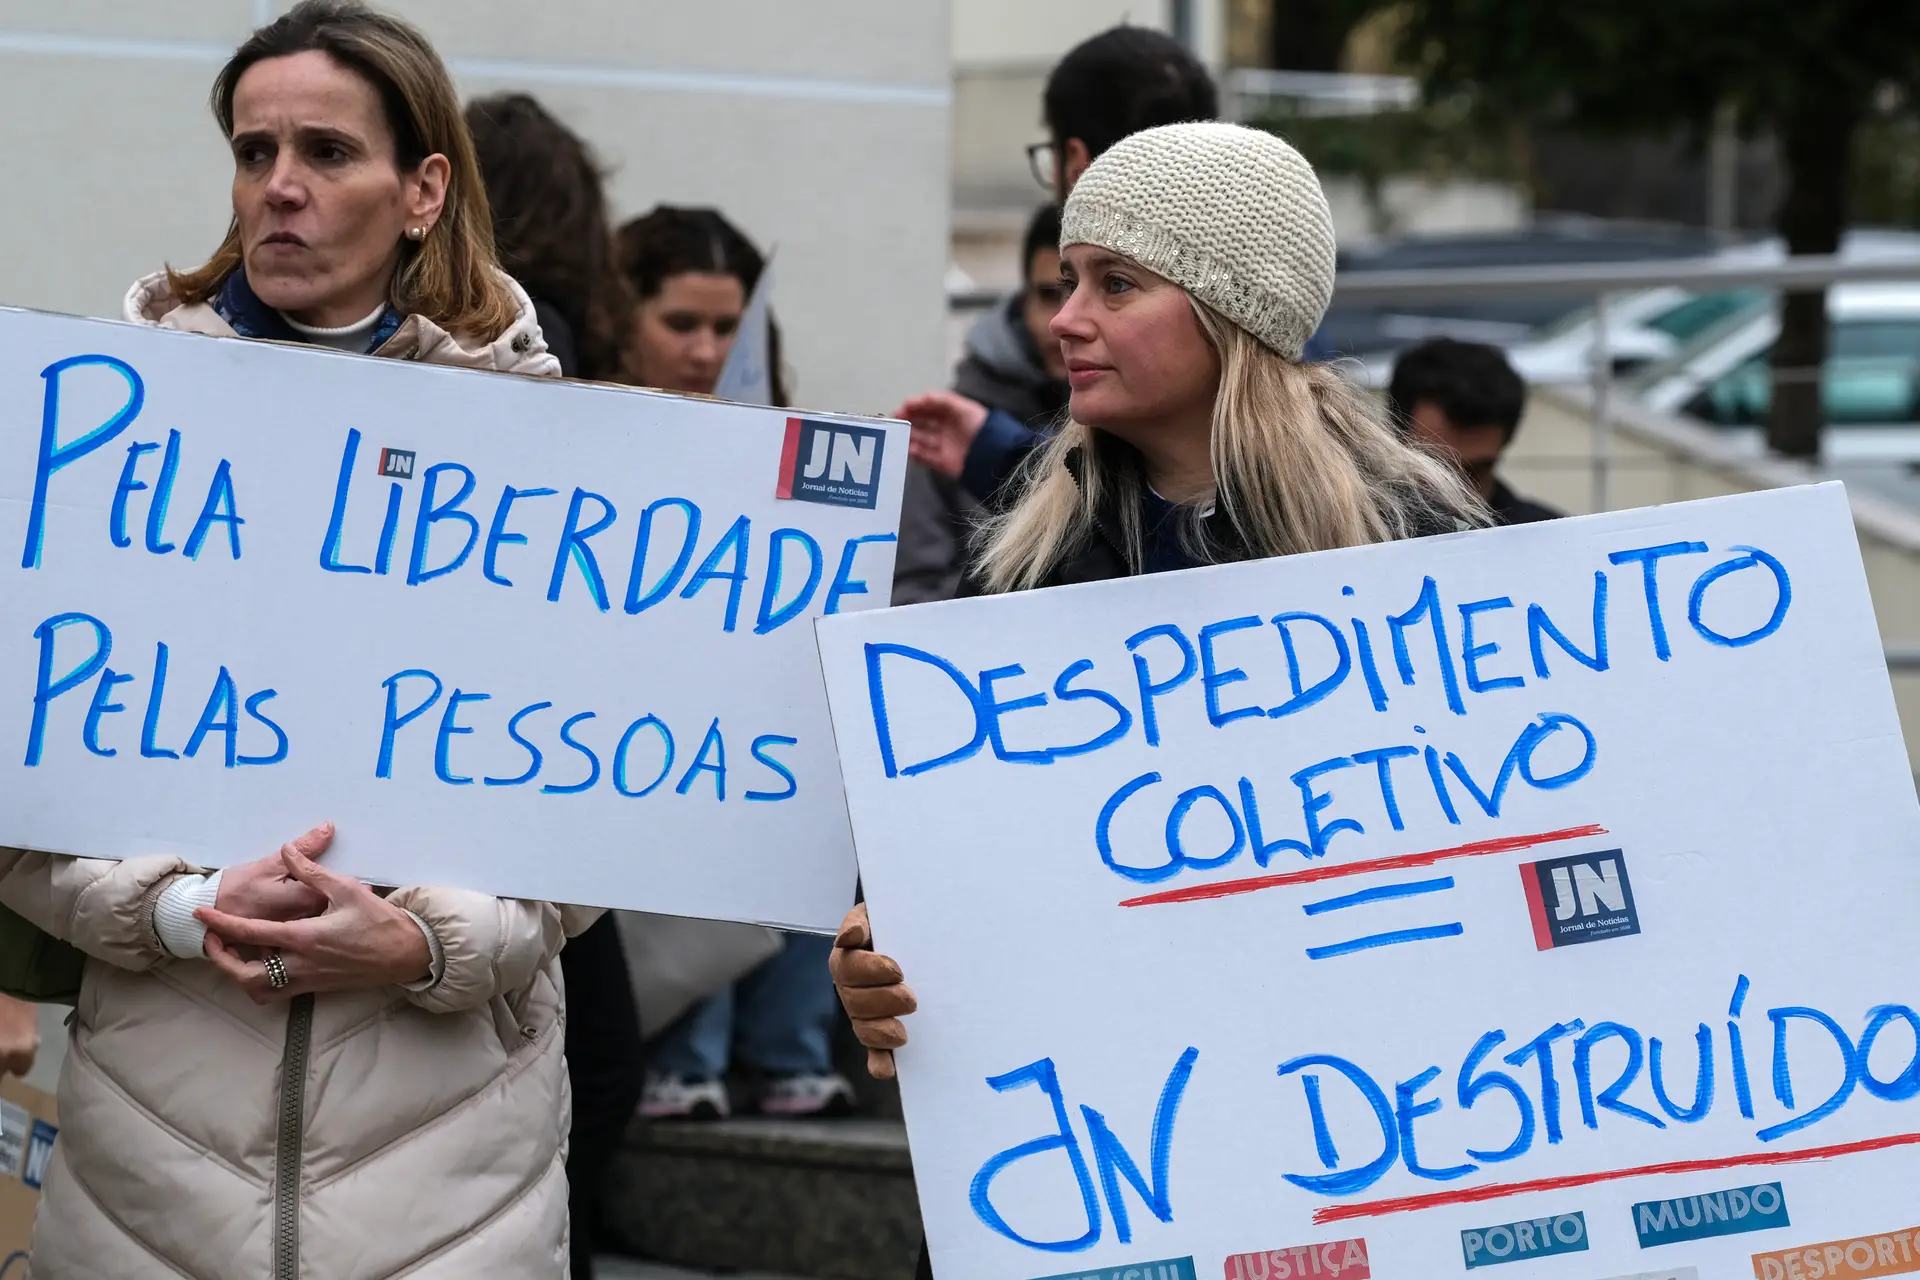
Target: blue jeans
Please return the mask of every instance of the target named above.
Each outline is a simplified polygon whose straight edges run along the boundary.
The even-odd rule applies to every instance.
[[[659,1035],[650,1047],[650,1067],[657,1073],[697,1080],[722,1077],[733,1061],[772,1075],[823,1074],[831,1070],[830,1034],[837,1003],[827,965],[833,939],[821,935],[788,934],[782,951],[726,989],[700,1002]]]

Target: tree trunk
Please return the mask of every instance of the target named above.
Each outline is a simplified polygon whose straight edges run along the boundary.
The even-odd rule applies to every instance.
[[[1273,5],[1270,20],[1270,65],[1276,69],[1321,72],[1335,72],[1339,70],[1347,39],[1354,25],[1351,7],[1332,0],[1278,0]]]
[[[1777,216],[1777,227],[1791,255],[1836,253],[1846,224],[1851,154],[1859,116],[1838,86],[1829,96],[1809,92],[1780,121],[1780,142],[1788,186]],[[1787,294],[1782,301],[1780,332],[1772,353],[1772,398],[1766,425],[1769,449],[1789,457],[1818,458],[1823,423],[1822,374],[1829,344],[1825,289]]]

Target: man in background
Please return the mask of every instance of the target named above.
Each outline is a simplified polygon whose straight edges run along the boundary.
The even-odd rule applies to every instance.
[[[1495,474],[1500,457],[1515,437],[1526,399],[1526,384],[1496,347],[1438,337],[1409,348],[1398,356],[1387,394],[1393,420],[1406,435],[1427,441],[1452,457],[1487,502],[1501,525],[1507,525],[1559,518],[1563,513],[1519,496]]]
[[[1210,75],[1189,50],[1168,35],[1146,28],[1122,26],[1097,34],[1069,51],[1050,72],[1041,103],[1048,139],[1028,149],[1036,180],[1049,186],[1059,206],[1092,161],[1122,139],[1147,128],[1219,117],[1218,94]],[[946,598],[956,589],[965,552],[965,533],[925,552],[911,542],[911,529],[964,529],[970,509],[988,500],[1033,448],[1043,427],[991,399],[984,388],[962,384],[953,392],[931,392],[908,400],[896,414],[912,423],[915,467],[909,474],[899,559],[909,577],[896,573],[895,604]],[[1034,276],[1034,254],[1026,257],[1028,288],[1057,280],[1057,215],[1052,273]],[[1040,332],[1035,342],[1062,370],[1051,333]],[[917,473],[923,470],[950,482],[941,489]],[[946,555],[945,569],[930,570],[928,556]],[[940,495],[967,497],[965,511]]]
[[[1070,394],[1063,355],[1049,328],[1061,304],[1059,240],[1061,224],[1060,207],[1048,203],[1036,211],[1027,228],[1021,250],[1022,288],[1001,298],[968,332],[964,357],[955,369],[954,388],[959,396],[975,401],[1031,430],[1044,430],[1065,410]],[[894,605],[951,599],[958,590],[969,536],[981,504],[961,487],[960,480],[913,465],[907,479],[892,598]]]
[[[1029,149],[1036,173],[1051,173],[1054,202],[1060,205],[1092,161],[1127,136],[1152,127],[1219,117],[1217,89],[1206,70],[1182,43],[1153,29],[1123,25],[1095,35],[1069,51],[1052,70],[1043,92],[1043,117],[1050,139]]]

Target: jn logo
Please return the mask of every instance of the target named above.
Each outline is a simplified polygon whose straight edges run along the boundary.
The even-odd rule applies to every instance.
[[[1628,902],[1618,859],[1608,858],[1595,864],[1583,863],[1553,868],[1552,879],[1556,894],[1554,918],[1558,923],[1570,920],[1577,916],[1597,915],[1607,910],[1624,911]]]
[[[776,496],[780,498],[871,509],[876,508],[885,439],[882,429],[788,418]]]
[[[1623,853],[1618,849],[1521,865],[1520,871],[1539,950],[1640,933],[1639,922]]]
[[[405,451],[383,448],[379,457],[379,475],[399,479],[410,479],[414,474],[416,454],[414,451]]]
[[[878,436],[857,436],[847,431],[814,431],[811,452],[802,474],[805,479],[864,485],[872,484],[881,441]]]

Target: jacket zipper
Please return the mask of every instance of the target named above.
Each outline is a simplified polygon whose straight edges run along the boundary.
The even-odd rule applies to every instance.
[[[295,997],[290,1005],[285,1043],[276,1151],[274,1280],[299,1280],[299,1187],[303,1149],[304,1090],[308,1071],[314,995],[305,994]]]
[[[1094,515],[1094,525],[1096,533],[1118,559],[1125,571],[1125,576],[1130,576],[1137,571],[1122,542],[1111,528],[1105,510],[1095,510]],[[1077,488],[1082,488],[1079,450],[1076,449],[1068,454],[1065,465]]]

